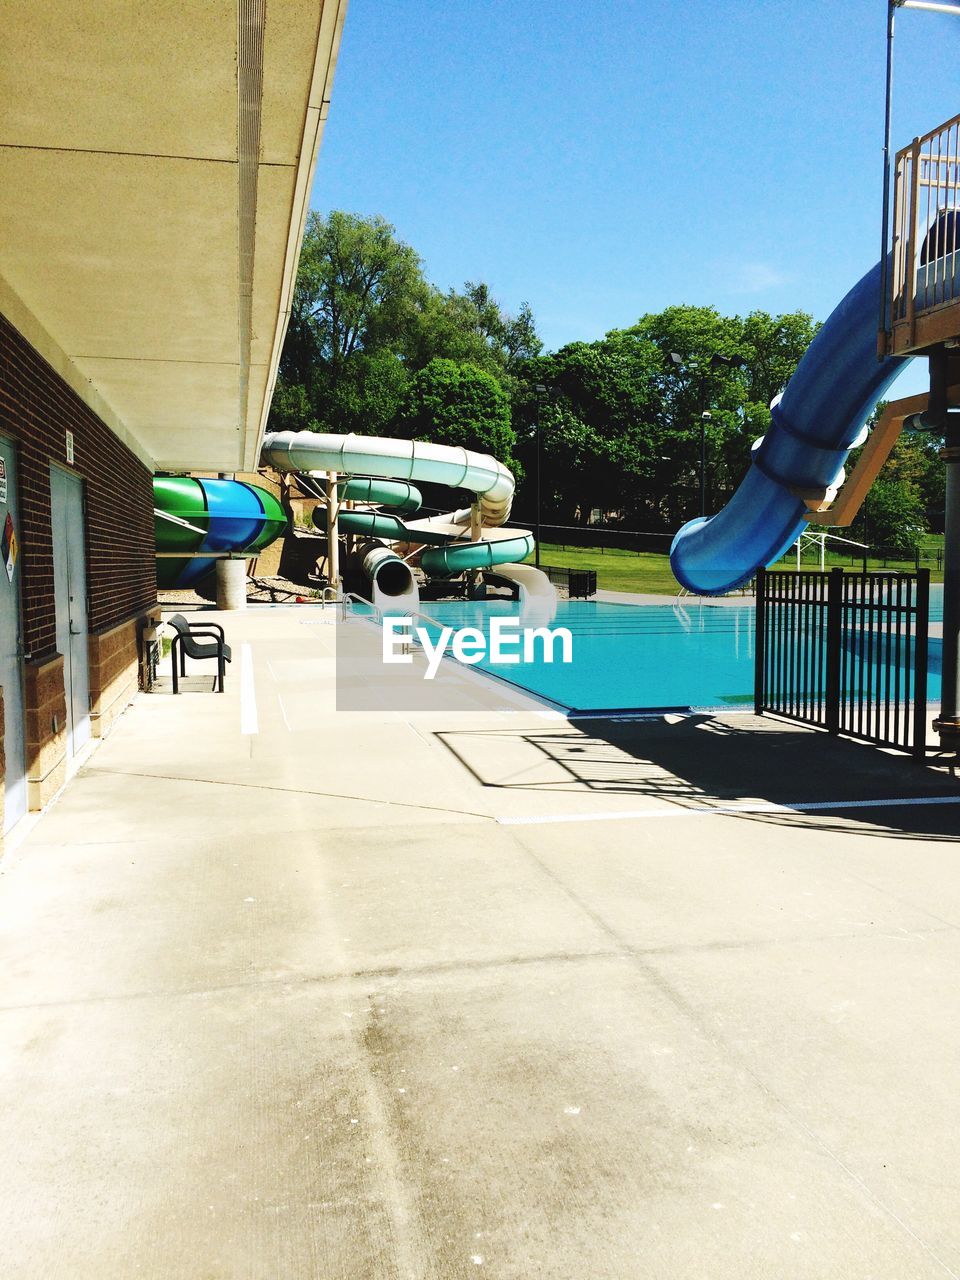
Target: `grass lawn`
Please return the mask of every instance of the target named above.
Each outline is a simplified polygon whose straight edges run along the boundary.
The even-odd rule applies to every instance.
[[[544,565],[593,570],[597,571],[597,584],[600,589],[615,591],[676,595],[679,587],[671,571],[668,555],[611,548],[577,548],[544,542],[541,547],[541,560]],[[942,581],[942,571],[936,570],[936,551],[942,549],[942,535],[928,535],[923,550],[933,581]],[[872,570],[893,569],[913,570],[916,566],[912,560],[897,561],[868,558],[867,567]],[[826,555],[826,568],[841,567],[855,570],[860,568],[862,560],[830,552]],[[805,549],[801,563],[806,570],[819,568],[819,556],[812,547]],[[778,567],[796,568],[796,555],[793,550],[778,563]]]

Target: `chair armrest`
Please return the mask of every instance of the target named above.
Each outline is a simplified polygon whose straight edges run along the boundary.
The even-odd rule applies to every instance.
[[[219,633],[221,640],[225,640],[224,628],[219,624],[211,622],[204,622],[196,624],[188,624],[191,632],[195,634],[202,634],[206,631],[214,631]]]

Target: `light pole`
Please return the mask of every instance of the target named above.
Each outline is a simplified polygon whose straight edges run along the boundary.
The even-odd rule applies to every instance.
[[[683,356],[676,352],[669,352],[670,359],[679,370],[690,371],[701,370],[699,389],[700,427],[700,462],[699,466],[700,516],[706,518],[706,425],[712,421],[712,413],[705,405],[708,374],[722,368],[747,368],[747,363],[741,356],[714,353],[704,369],[698,360],[685,361]]]
[[[700,492],[700,516],[705,519],[706,513],[706,426],[713,419],[710,410],[706,409],[701,412],[700,419],[700,466],[699,470]]]
[[[541,520],[541,397],[546,394],[546,386],[538,383],[534,387],[535,397],[536,479],[535,510],[535,566],[540,568]]]

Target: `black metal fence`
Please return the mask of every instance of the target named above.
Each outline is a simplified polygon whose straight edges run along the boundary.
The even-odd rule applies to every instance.
[[[929,569],[912,574],[891,572],[853,573],[836,568],[827,572],[759,571],[757,578],[755,708],[758,714],[771,713],[923,757],[926,737]]]
[[[571,599],[586,598],[596,594],[597,586],[597,575],[595,570],[568,568],[570,567],[540,565],[541,569],[553,584],[562,586],[567,588],[568,594]]]

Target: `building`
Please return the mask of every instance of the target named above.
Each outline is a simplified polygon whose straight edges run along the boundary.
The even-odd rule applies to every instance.
[[[252,470],[257,460],[284,336],[316,156],[326,116],[346,0],[238,0],[233,4],[157,0],[150,5],[33,0],[3,5],[0,51],[0,712],[2,831],[50,801],[90,738],[106,733],[142,681],[140,635],[156,611],[151,474],[157,471]]]

